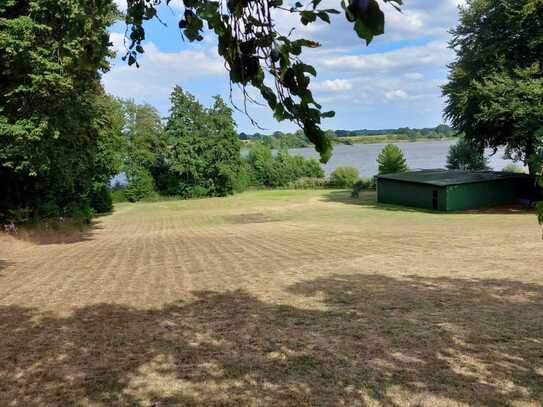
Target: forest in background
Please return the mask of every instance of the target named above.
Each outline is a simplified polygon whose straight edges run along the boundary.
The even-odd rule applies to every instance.
[[[432,128],[412,128],[406,127],[394,129],[382,129],[370,130],[366,129],[356,130],[326,130],[324,134],[335,144],[373,143],[403,141],[438,140],[458,137],[458,133],[448,125],[442,124]],[[256,141],[260,142],[274,149],[287,148],[298,148],[309,147],[312,145],[309,139],[304,135],[303,131],[300,130],[295,132],[285,132],[277,131],[270,134],[263,134],[258,132],[251,134],[243,132],[239,134],[240,139],[245,143],[252,143]]]

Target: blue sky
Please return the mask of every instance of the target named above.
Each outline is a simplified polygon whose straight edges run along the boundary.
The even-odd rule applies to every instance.
[[[323,106],[323,110],[336,110],[336,117],[323,122],[324,129],[344,129],[414,127],[431,127],[442,122],[443,101],[440,88],[447,78],[446,65],[454,59],[454,53],[447,48],[448,30],[456,24],[458,19],[458,4],[463,4],[463,0],[406,0],[401,14],[388,5],[382,5],[387,18],[385,35],[378,37],[367,47],[356,35],[343,15],[332,16],[332,24],[319,23],[306,27],[300,25],[295,16],[286,13],[277,16],[277,29],[286,33],[293,27],[295,35],[316,40],[322,44],[321,48],[304,52],[306,61],[317,67],[318,77],[311,82],[315,97]],[[181,0],[172,0],[169,8],[161,7],[158,13],[167,26],[161,25],[157,20],[146,25],[147,41],[145,45],[146,53],[140,60],[141,68],[129,67],[120,58],[124,49],[124,26],[121,22],[111,28],[111,40],[119,55],[112,63],[112,69],[102,77],[106,90],[113,95],[155,105],[162,115],[167,115],[169,107],[169,95],[174,85],[179,85],[195,95],[206,105],[211,103],[212,96],[219,94],[229,100],[229,85],[223,63],[216,51],[216,39],[208,33],[200,44],[183,42],[177,24],[183,9]],[[288,122],[276,122],[267,108],[254,105],[249,107],[251,115],[267,132],[293,130],[297,128]],[[243,114],[236,112],[235,117],[239,130],[251,133],[258,131]],[[340,0],[323,0],[322,8],[340,8]],[[126,6],[126,0],[116,0],[122,10]],[[239,103],[241,99],[239,93],[234,93],[233,100]]]

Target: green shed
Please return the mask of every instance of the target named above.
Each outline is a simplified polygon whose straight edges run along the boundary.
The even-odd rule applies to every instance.
[[[484,171],[471,172],[467,171],[432,170],[422,170],[383,175],[377,177],[377,192],[378,202],[383,203],[407,206],[444,211],[453,211],[516,203],[523,199],[529,200],[534,193],[534,180],[530,175],[500,172]]]

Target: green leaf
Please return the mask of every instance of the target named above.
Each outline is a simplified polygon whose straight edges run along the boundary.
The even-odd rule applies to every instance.
[[[322,20],[328,23],[330,23],[330,18],[328,14],[324,11],[320,11],[318,14],[318,17]]]
[[[315,77],[317,76],[317,73],[315,68],[311,65],[310,65],[302,63],[298,64],[302,67],[303,72],[306,72],[310,74]]]
[[[363,24],[368,26],[368,27],[372,32],[374,36],[381,35],[384,33],[385,23],[385,17],[376,0],[369,0],[368,8],[366,12],[362,14],[361,20]]]
[[[369,45],[371,42],[374,36],[371,30],[359,20],[357,20],[354,25],[354,29],[358,36],[361,38],[366,40],[366,44]]]
[[[348,20],[355,22],[354,29],[357,34],[360,38],[365,39],[367,44],[371,43],[373,37],[384,33],[385,21],[384,13],[380,9],[379,5],[376,0],[369,0],[367,9],[363,11],[356,7],[356,3],[351,4],[345,8],[345,13]],[[341,4],[345,7],[345,4]]]
[[[310,23],[315,21],[316,19],[317,14],[311,11],[303,11],[300,13],[301,19],[302,20],[300,20],[303,25],[307,25]]]
[[[282,104],[277,104],[274,110],[274,118],[279,121],[282,121],[286,119],[284,108]]]
[[[335,117],[335,112],[333,111],[327,111],[329,112],[325,112],[321,113],[321,118],[331,118]]]
[[[263,84],[260,90],[263,97],[267,102],[270,108],[273,110],[276,108],[277,104],[277,99],[272,89],[264,85]]]

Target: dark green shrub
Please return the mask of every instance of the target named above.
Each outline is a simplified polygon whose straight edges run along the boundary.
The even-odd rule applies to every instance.
[[[113,208],[113,201],[112,192],[110,188],[106,185],[101,183],[97,183],[94,187],[91,197],[91,206],[93,210],[97,213],[105,213],[110,212]]]
[[[365,190],[372,190],[376,189],[376,184],[375,177],[370,177],[372,178],[361,178],[354,183],[353,186],[352,197],[354,198],[358,198],[361,192]]]
[[[118,203],[127,202],[127,199],[125,195],[124,187],[117,186],[113,188],[112,193],[112,202],[114,203]]]
[[[91,220],[95,213],[93,209],[88,205],[82,204],[78,202],[73,202],[68,205],[64,210],[64,216],[72,219],[76,223],[84,223],[89,224]]]
[[[58,205],[53,201],[48,200],[43,202],[38,206],[37,215],[39,219],[50,219],[57,218],[62,215],[62,211]]]
[[[379,155],[377,160],[379,173],[380,175],[394,173],[404,172],[408,170],[405,158],[401,149],[397,146],[393,144],[387,144],[383,149]]]
[[[154,187],[154,181],[150,173],[146,169],[134,168],[126,172],[128,182],[124,192],[126,199],[131,202],[135,202],[152,196],[156,194]]]
[[[30,221],[32,218],[32,212],[33,212],[31,208],[15,208],[17,209],[12,209],[8,210],[8,215],[5,220],[11,220],[16,224],[26,223]],[[4,220],[5,219],[0,219],[0,220]]]
[[[349,166],[339,166],[331,173],[329,182],[330,186],[337,188],[351,188],[356,181],[360,177],[357,169],[353,167]]]
[[[488,165],[488,161],[484,156],[484,152],[475,146],[463,139],[459,139],[457,143],[449,148],[447,159],[447,168],[453,170],[463,170],[472,171],[485,170],[489,169]]]

